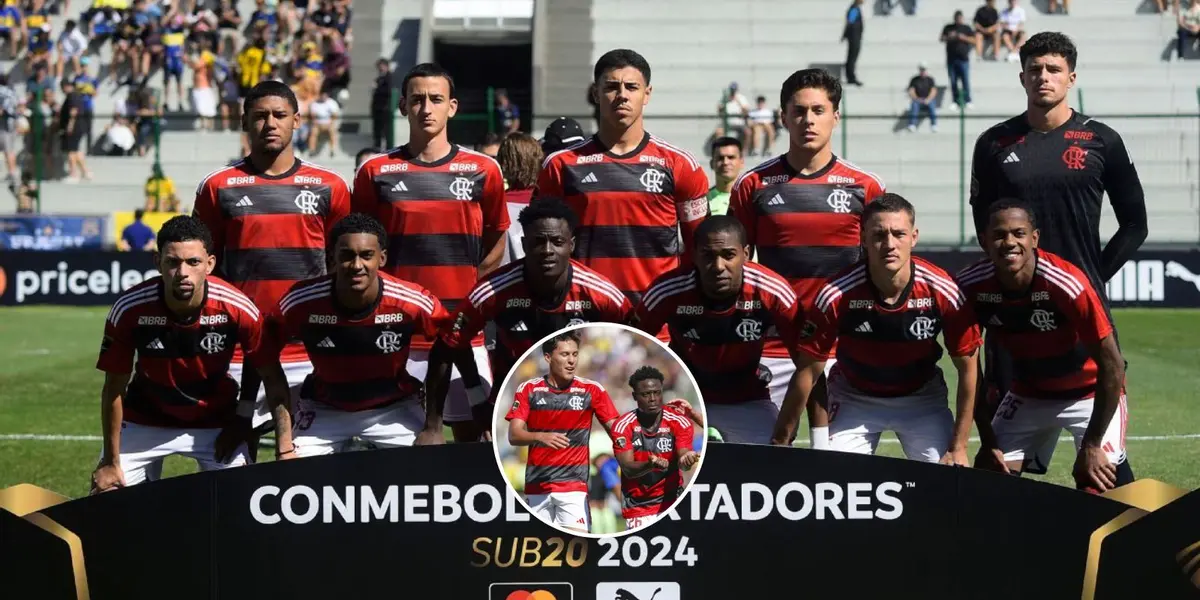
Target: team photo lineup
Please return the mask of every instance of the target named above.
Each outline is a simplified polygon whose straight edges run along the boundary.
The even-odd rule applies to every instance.
[[[159,479],[166,456],[192,457],[203,471],[325,455],[358,447],[387,448],[448,443],[494,443],[505,476],[504,453],[522,452],[524,501],[538,518],[577,533],[612,532],[646,526],[682,492],[684,473],[701,464],[706,441],[876,454],[884,432],[894,432],[907,459],[1010,473],[1045,473],[1062,434],[1073,440],[1072,477],[1078,489],[1100,494],[1136,478],[1126,450],[1126,366],[1104,286],[1147,238],[1146,199],[1119,133],[1068,106],[1078,52],[1066,35],[1044,31],[1020,46],[1020,78],[1028,99],[1025,112],[988,130],[976,141],[971,162],[970,206],[983,259],[954,274],[919,256],[921,198],[891,194],[880,177],[835,155],[831,141],[840,119],[842,84],[822,68],[799,69],[779,85],[788,151],[741,174],[721,200],[696,156],[645,130],[642,112],[653,96],[650,64],[634,50],[615,49],[598,58],[592,75],[598,132],[589,138],[571,118],[554,120],[541,141],[519,132],[504,137],[497,158],[451,143],[446,125],[458,109],[452,74],[429,62],[412,68],[401,83],[399,110],[409,122],[408,142],[382,154],[363,156],[351,181],[296,154],[291,142],[299,121],[296,95],[285,84],[264,80],[247,92],[243,120],[251,152],[205,177],[196,190],[192,215],[173,217],[158,230],[155,264],[161,275],[124,291],[108,312],[96,367],[106,375],[100,397],[103,449],[90,481],[93,494]],[[588,331],[601,322],[628,325],[666,344],[682,362],[675,367],[630,364],[611,383],[577,367]],[[620,522],[595,526],[593,515],[611,502],[589,494],[593,482],[619,481]],[[1100,239],[1099,220],[1106,191],[1121,227],[1107,243]],[[602,469],[586,449],[597,426],[614,464]],[[663,434],[671,436],[670,450],[654,454],[633,445]],[[690,375],[698,389],[690,400],[666,391]],[[717,170],[727,141],[716,140],[712,167]],[[1073,147],[1081,148],[1075,165],[1058,159]],[[948,382],[939,364],[947,354],[955,376]]]

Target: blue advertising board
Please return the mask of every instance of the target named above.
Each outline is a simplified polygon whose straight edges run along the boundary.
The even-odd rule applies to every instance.
[[[47,251],[81,249],[100,249],[103,245],[107,218],[102,216],[28,215],[0,215],[0,250],[16,250]]]

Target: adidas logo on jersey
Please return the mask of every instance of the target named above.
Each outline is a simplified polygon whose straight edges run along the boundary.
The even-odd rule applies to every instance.
[[[582,179],[580,183],[598,183],[598,179],[595,173],[590,173]]]
[[[694,328],[686,332],[683,337],[690,339],[696,340],[700,340],[700,337]]]
[[[317,347],[322,348],[333,348],[336,346],[328,336],[321,341],[317,345]]]
[[[536,401],[536,405],[544,405],[546,404],[546,400],[543,398],[539,398],[537,402]]]
[[[528,330],[527,325],[522,321],[520,321],[512,327],[509,331],[520,332],[527,332]]]
[[[245,195],[235,204],[235,207],[248,207],[253,206],[253,202]]]
[[[869,322],[864,322],[854,329],[856,332],[865,333],[870,333],[873,331]]]
[[[396,192],[405,192],[409,191],[407,187],[403,181],[401,181],[391,188],[391,191]]]
[[[165,348],[160,339],[156,338],[147,344],[146,348],[150,350],[164,350]]]
[[[1004,159],[1003,163],[1007,164],[1012,163],[1016,163],[1021,162],[1019,158],[1015,152],[1010,152],[1010,154]]]
[[[1002,326],[1003,324],[997,315],[993,315],[988,322],[989,325],[996,326]]]
[[[785,204],[785,203],[780,194],[775,194],[766,204],[772,206],[777,205],[781,205]]]

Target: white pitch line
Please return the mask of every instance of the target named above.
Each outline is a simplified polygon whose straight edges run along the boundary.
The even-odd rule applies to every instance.
[[[90,435],[44,434],[0,434],[0,441],[103,441],[102,436]],[[1138,436],[1127,436],[1126,441],[1163,441],[1189,439],[1200,439],[1200,433],[1192,434],[1156,435]],[[1058,443],[1064,443],[1073,442],[1073,438],[1069,436],[1058,437]],[[890,438],[880,439],[881,443],[899,443],[898,439]],[[795,443],[806,445],[810,444],[808,439],[799,439]],[[979,442],[979,438],[973,437],[968,441]]]

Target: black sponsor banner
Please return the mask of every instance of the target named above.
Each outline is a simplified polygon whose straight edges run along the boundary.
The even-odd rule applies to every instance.
[[[0,305],[26,305],[43,304],[93,306],[110,306],[121,292],[158,274],[150,252],[18,251],[0,253]]]
[[[631,535],[594,540],[564,536],[525,513],[497,472],[490,444],[463,444],[350,453],[190,475],[54,505],[24,517],[55,525],[81,541],[83,551],[72,566],[94,600],[154,598],[471,598],[580,600],[785,597],[1035,599],[1189,598],[1197,593],[1188,567],[1193,553],[1200,556],[1200,491],[1189,495],[1154,481],[1140,481],[1106,498],[1008,475],[896,459],[795,449],[719,444],[711,446],[695,484],[671,517]],[[23,558],[0,562],[0,584],[23,592],[10,597],[77,598],[45,582],[45,574],[65,572],[68,553],[48,529],[15,526],[1,518],[0,556]],[[6,507],[22,506],[12,487],[0,493]]]

